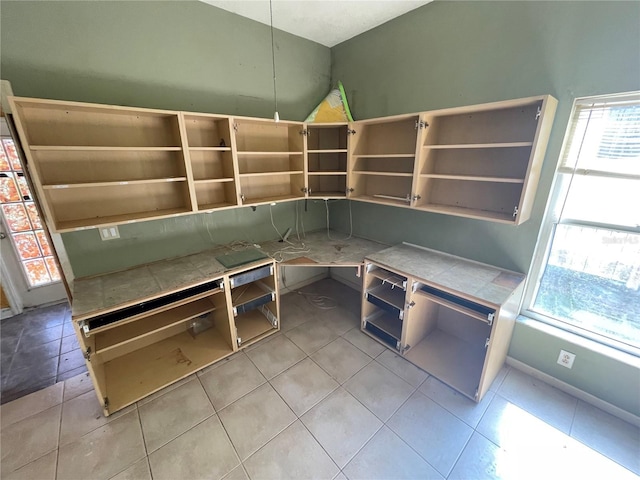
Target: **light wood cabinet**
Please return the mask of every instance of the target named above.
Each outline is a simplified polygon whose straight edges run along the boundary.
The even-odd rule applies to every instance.
[[[366,259],[362,309],[362,331],[381,343],[397,351],[406,359],[478,403],[488,390],[505,361],[523,287],[524,275],[427,249],[404,244],[375,253]]]
[[[307,140],[307,160],[308,196],[323,198],[345,198],[347,187],[347,163],[349,131],[348,124],[306,124]]]
[[[177,277],[194,278],[194,264],[187,259],[166,260],[162,265],[143,266],[123,272],[78,281],[76,288],[87,288],[80,299],[89,300],[123,294],[128,300],[117,300],[111,307],[74,314],[72,319],[97,395],[105,414],[109,415],[180,379],[192,374],[246,346],[279,330],[279,304],[274,260],[269,259],[251,263],[181,288],[161,289],[156,294],[136,299],[136,288],[145,289],[144,285],[175,282],[174,271]],[[117,285],[115,294],[101,291],[110,284]],[[74,304],[74,310],[83,308]],[[155,271],[156,275],[150,275],[148,271]]]
[[[518,225],[529,219],[557,101],[548,95],[524,99],[372,119],[344,124],[311,124],[244,117],[133,108],[10,97],[33,181],[51,230],[60,232],[234,207],[308,198],[345,198]]]
[[[111,223],[121,223],[144,218],[157,218],[192,212],[195,206],[189,182],[190,170],[185,161],[180,131],[179,117],[176,112],[30,99],[13,99],[13,111],[29,164],[29,170],[52,230],[61,232]]]

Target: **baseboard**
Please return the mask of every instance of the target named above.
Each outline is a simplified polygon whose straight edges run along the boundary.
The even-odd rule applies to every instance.
[[[632,413],[626,411],[589,393],[579,389],[571,385],[511,357],[507,357],[506,362],[510,366],[544,382],[560,390],[596,407],[633,425],[640,427],[640,418]]]
[[[0,320],[2,320],[10,318],[15,315],[11,308],[2,308],[0,311]]]

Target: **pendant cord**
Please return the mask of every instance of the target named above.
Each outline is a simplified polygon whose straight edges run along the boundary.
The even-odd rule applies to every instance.
[[[273,81],[274,98],[275,112],[278,112],[277,103],[276,77],[275,53],[274,42],[273,16],[272,5],[272,0],[269,0],[270,12],[270,23],[271,41],[272,59]]]

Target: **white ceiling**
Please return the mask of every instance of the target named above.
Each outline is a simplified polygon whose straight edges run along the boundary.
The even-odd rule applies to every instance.
[[[428,3],[433,0],[273,0],[273,24],[276,28],[313,41],[331,47],[371,29],[405,13]],[[269,0],[201,0],[204,2],[231,12],[270,26],[270,15]]]

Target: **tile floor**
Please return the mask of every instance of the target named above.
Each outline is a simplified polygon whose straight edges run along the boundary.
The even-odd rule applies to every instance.
[[[5,403],[65,380],[86,371],[85,363],[70,321],[71,316],[68,302],[26,311],[19,315],[0,321],[0,352],[1,356],[0,371],[0,402]]]
[[[473,403],[358,331],[358,295],[328,279],[312,288],[336,299],[340,307],[330,310],[318,310],[301,295],[291,294],[282,297],[282,331],[107,418],[103,417],[86,372],[0,407],[2,455],[0,476],[6,479],[197,479],[202,478],[249,479],[397,479],[401,478],[452,479],[633,479],[640,474],[640,429],[612,416],[512,368],[505,367],[481,403]]]

